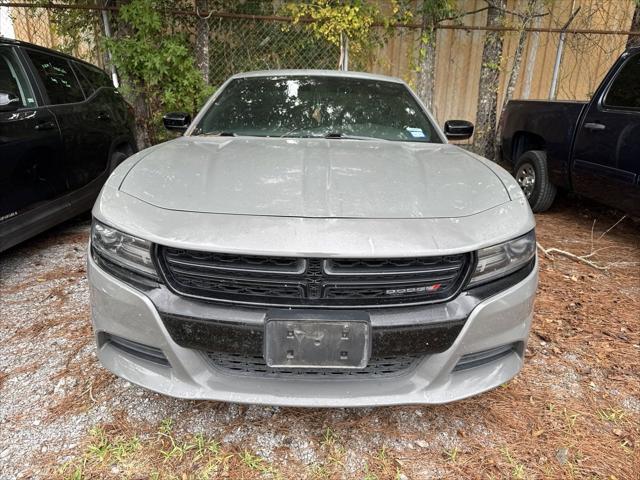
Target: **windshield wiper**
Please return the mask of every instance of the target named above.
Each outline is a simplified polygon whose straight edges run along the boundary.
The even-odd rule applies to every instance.
[[[239,136],[235,133],[230,131],[211,131],[213,132],[199,133],[196,135],[200,136],[220,136],[224,137],[227,136],[234,137]]]
[[[345,139],[360,140],[364,140],[389,141],[386,139],[382,138],[365,136],[353,135],[346,134],[339,132],[329,132],[322,137],[328,139]]]

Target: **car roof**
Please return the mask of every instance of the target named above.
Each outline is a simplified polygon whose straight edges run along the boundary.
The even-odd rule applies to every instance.
[[[4,44],[33,49],[63,57],[91,67],[96,68],[104,72],[103,69],[95,65],[73,56],[56,50],[44,47],[24,41],[20,40],[13,39],[2,36],[0,36],[0,45]]]
[[[384,75],[353,71],[328,70],[306,69],[282,69],[280,70],[267,70],[244,72],[233,75],[230,79],[258,77],[271,77],[275,76],[279,77],[310,76],[323,76],[332,77],[353,78],[383,81],[404,84],[406,83],[398,78]]]

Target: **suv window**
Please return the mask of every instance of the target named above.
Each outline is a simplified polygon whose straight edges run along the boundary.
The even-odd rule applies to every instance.
[[[93,92],[102,87],[113,88],[113,83],[106,73],[98,69],[74,61],[74,67],[78,73],[78,78],[87,96],[91,95]]]
[[[614,80],[608,92],[604,101],[604,106],[628,109],[640,109],[640,55],[635,55],[626,62]]]
[[[13,51],[6,49],[0,49],[0,91],[7,92],[16,96],[20,99],[22,107],[33,107],[37,106],[32,90],[16,57]]]
[[[65,59],[58,57],[34,51],[29,51],[28,53],[43,84],[49,97],[51,104],[59,104],[79,102],[84,100],[84,96],[81,88],[69,62]]]

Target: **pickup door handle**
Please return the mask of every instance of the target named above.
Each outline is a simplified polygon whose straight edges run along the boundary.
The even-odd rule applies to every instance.
[[[44,121],[37,124],[36,123],[35,129],[39,131],[48,130],[54,129],[56,126],[54,122],[52,121]]]
[[[602,124],[598,123],[584,123],[584,128],[595,131],[601,131],[606,129],[606,126]]]

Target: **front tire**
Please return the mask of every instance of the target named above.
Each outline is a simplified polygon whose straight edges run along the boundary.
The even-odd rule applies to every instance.
[[[557,190],[555,186],[549,180],[546,152],[535,150],[531,150],[522,154],[517,161],[515,167],[515,178],[522,189],[531,206],[532,212],[543,212],[550,208],[555,198]]]

